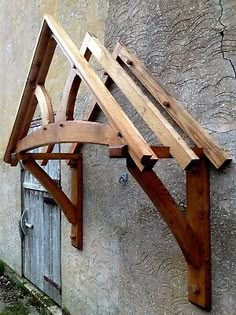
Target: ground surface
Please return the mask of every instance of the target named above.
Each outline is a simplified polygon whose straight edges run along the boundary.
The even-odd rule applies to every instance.
[[[45,311],[35,300],[29,293],[28,291],[8,278],[8,276],[4,275],[0,277],[0,315],[13,315],[11,314],[20,315],[26,315],[30,314],[35,315],[41,315],[46,314]]]

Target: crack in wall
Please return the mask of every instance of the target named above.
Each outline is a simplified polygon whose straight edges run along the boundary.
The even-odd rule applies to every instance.
[[[221,39],[221,48],[220,46],[222,57],[223,55],[223,59],[228,61],[230,64],[233,70],[234,74],[234,78],[236,79],[236,70],[233,63],[231,59],[227,58],[225,55],[225,53],[223,49],[223,43],[225,34],[226,26],[222,21],[222,19],[224,12],[222,0],[219,0],[219,4],[221,12],[220,13],[219,21],[220,25],[224,28],[220,31]]]

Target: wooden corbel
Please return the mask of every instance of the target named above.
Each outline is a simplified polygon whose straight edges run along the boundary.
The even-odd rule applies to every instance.
[[[26,153],[24,154],[16,154],[14,158],[21,159],[24,166],[40,183],[51,195],[55,201],[62,210],[69,223],[73,224],[72,225],[71,238],[71,242],[73,246],[82,251],[83,245],[83,168],[82,155],[78,154],[73,156],[71,154],[51,153]],[[48,159],[71,159],[71,165],[70,163],[71,171],[71,199],[68,198],[63,191],[58,185],[35,161],[35,159],[41,160]]]
[[[165,186],[158,177],[153,170],[147,168],[140,172],[130,157],[127,158],[127,167],[129,171],[153,203],[169,227],[182,251],[188,266],[188,295],[189,301],[207,310],[211,309],[211,262],[210,239],[210,196],[209,177],[208,162],[199,149],[196,152],[200,159],[195,164],[190,166],[186,171],[186,183],[187,215],[185,216],[172,197]],[[168,158],[168,154],[164,155],[164,150],[156,147],[153,150],[159,158]]]

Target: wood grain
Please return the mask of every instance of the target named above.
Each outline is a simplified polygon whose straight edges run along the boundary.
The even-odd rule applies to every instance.
[[[112,128],[108,125],[103,124],[94,122],[76,121],[67,121],[63,123],[54,123],[40,128],[34,132],[30,134],[18,142],[16,150],[16,153],[19,153],[23,151],[27,151],[35,148],[51,144],[62,143],[82,142],[98,144],[106,145],[113,144],[120,144],[121,142],[119,137],[117,137]]]

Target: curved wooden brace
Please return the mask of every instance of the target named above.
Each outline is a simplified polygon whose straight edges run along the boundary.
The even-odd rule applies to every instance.
[[[37,85],[36,89],[35,90],[35,95],[36,99],[37,99],[41,114],[42,122],[42,124],[43,126],[54,122],[53,106],[52,105],[50,97],[47,91],[43,85]]]
[[[75,216],[76,209],[69,199],[65,194],[58,186],[52,178],[34,161],[30,160],[26,160],[28,161],[23,161],[23,164],[36,179],[40,182],[42,186],[44,186],[47,191],[51,194],[55,201],[58,205],[63,211],[66,217],[70,223],[74,224],[76,223]]]
[[[187,262],[197,268],[202,265],[202,257],[200,245],[198,240],[193,231],[186,218],[179,208],[175,201],[168,191],[165,186],[158,177],[152,169],[146,169],[141,172],[130,157],[127,160],[127,167],[129,171],[156,207],[167,224],[179,245]]]
[[[75,73],[74,69],[71,69],[71,70],[65,84],[61,101],[59,108],[56,114],[55,121],[58,122],[58,121],[73,120],[74,109],[76,98],[81,81],[80,77]]]
[[[75,121],[68,121],[61,123],[55,123],[45,126],[30,134],[18,142],[17,147],[15,152],[18,153],[30,150],[39,147],[52,144],[61,143],[66,143],[79,142],[99,144],[104,145],[117,144],[121,144],[121,140],[115,133],[112,128],[108,125],[103,124],[95,122]]]

